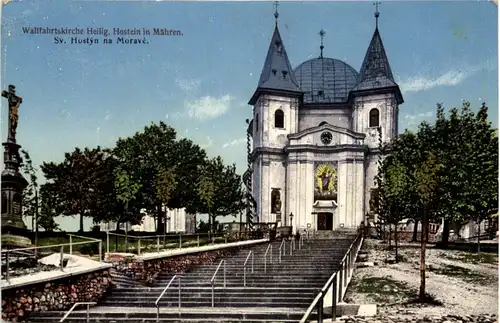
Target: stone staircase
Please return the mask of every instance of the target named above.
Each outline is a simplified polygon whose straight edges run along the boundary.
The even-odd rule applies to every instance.
[[[264,256],[269,243],[252,246],[226,259],[226,287],[223,286],[224,280],[223,266],[219,269],[215,281],[214,297],[212,306],[212,286],[210,282],[220,261],[192,268],[181,276],[181,309],[179,305],[178,280],[174,281],[159,303],[160,310],[159,319],[163,322],[298,322],[319,291],[339,264],[355,236],[352,232],[340,234],[338,238],[306,240],[300,251],[296,240],[296,248],[290,256],[290,242],[286,240],[286,254],[282,256],[281,263],[278,262],[278,252],[281,241],[272,242],[272,264],[267,258],[267,271],[264,273]],[[90,322],[112,323],[125,322],[156,322],[157,317],[155,301],[172,278],[174,274],[160,274],[154,287],[144,287],[120,277],[114,277],[118,284],[100,304],[90,310]],[[30,318],[30,322],[57,322],[64,316],[65,312],[46,312],[37,314]],[[87,322],[87,312],[79,310],[72,313],[64,322]],[[254,256],[252,274],[252,256],[248,259],[245,288],[243,265],[251,249]]]

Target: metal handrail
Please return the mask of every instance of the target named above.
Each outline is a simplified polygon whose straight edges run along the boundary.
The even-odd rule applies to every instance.
[[[75,308],[76,306],[81,305],[87,305],[87,312],[86,310],[87,316],[87,322],[91,321],[90,320],[89,315],[89,306],[91,305],[95,305],[98,303],[94,302],[76,302],[78,303],[74,303],[74,305],[70,308],[59,322],[63,322]]]
[[[103,240],[90,237],[81,236],[73,234],[68,234],[70,242],[69,243],[69,254],[72,255],[73,253],[73,245],[77,244],[72,242],[72,238],[75,237],[83,239],[86,239],[93,242],[97,242],[99,243],[98,247],[99,251],[99,262],[102,262],[102,241]]]
[[[304,241],[304,237],[305,236],[301,235],[299,237],[299,243],[298,245],[299,251],[303,245]]]
[[[223,281],[223,286],[225,289],[226,285],[226,263],[225,259],[222,259],[219,264],[210,282],[211,282],[212,288],[212,307],[214,307],[214,281],[219,269],[220,269],[221,265],[224,264],[223,269],[224,280]]]
[[[61,270],[63,270],[63,259],[64,247],[69,246],[70,250],[70,255],[71,253],[72,246],[78,245],[82,245],[91,244],[99,242],[99,262],[103,261],[102,260],[102,242],[96,238],[94,241],[84,241],[80,242],[59,244],[43,246],[28,247],[24,248],[20,248],[5,250],[0,252],[0,254],[5,254],[6,260],[6,265],[5,280],[10,284],[9,265],[9,256],[17,252],[17,253],[30,250],[34,250],[37,251],[41,249],[49,249],[59,247],[60,251],[61,258],[60,265]],[[26,255],[27,258],[30,255]]]
[[[246,265],[250,256],[252,256],[251,269],[252,274],[254,271],[254,254],[252,250],[250,250],[243,265],[244,277],[244,287],[246,287]]]
[[[67,243],[64,243],[66,244],[59,244],[43,246],[30,247],[13,249],[9,249],[9,252],[22,251],[29,250],[42,249],[46,249],[51,248],[68,246],[71,244]],[[89,244],[97,242],[98,241],[85,241],[81,242],[76,242],[72,244],[74,245],[80,245]]]
[[[183,278],[183,276],[179,275],[174,275],[155,302],[155,305],[157,309],[157,322],[159,322],[159,302],[166,292],[167,290],[175,279],[178,279],[178,303],[179,313],[180,315],[181,303],[181,278]]]
[[[279,263],[281,263],[281,259],[282,249],[284,250],[284,246],[285,240],[283,239],[280,245],[279,250]]]
[[[267,255],[269,251],[270,253],[270,262],[272,265],[272,246],[271,242],[268,246],[264,255],[264,271],[266,274],[267,270]]]
[[[81,236],[73,234],[68,234],[69,237],[75,237],[89,240],[94,241],[101,241],[103,240],[95,238],[89,237]]]
[[[359,248],[362,245],[363,237],[360,230],[356,237],[349,247],[340,264],[340,269],[333,273],[323,287],[319,292],[309,307],[300,321],[300,323],[308,322],[308,319],[315,307],[317,307],[317,323],[323,323],[323,299],[330,287],[332,287],[332,319],[336,321],[336,306],[338,301],[341,301],[343,292],[342,290],[347,284],[347,276],[352,268],[352,263],[355,259],[356,255],[352,254],[353,247]],[[346,260],[349,260],[347,267],[347,273],[343,272],[346,265]],[[339,292],[337,296],[337,284],[339,288]]]

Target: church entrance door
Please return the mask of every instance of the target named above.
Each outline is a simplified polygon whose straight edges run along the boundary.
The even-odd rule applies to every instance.
[[[318,230],[333,230],[333,213],[327,212],[321,212],[317,214],[317,226]]]

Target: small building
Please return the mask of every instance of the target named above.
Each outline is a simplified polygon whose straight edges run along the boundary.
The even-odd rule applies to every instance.
[[[167,209],[165,223],[166,221],[166,233],[170,233],[183,232],[188,234],[192,234],[196,232],[196,215],[192,214],[187,214],[184,208],[180,209]],[[140,225],[132,225],[129,223],[121,223],[119,229],[125,231],[154,232],[156,231],[157,223],[155,217],[147,214],[144,209],[140,212],[144,214]],[[102,222],[100,225],[100,231],[112,231],[116,230],[116,222]]]

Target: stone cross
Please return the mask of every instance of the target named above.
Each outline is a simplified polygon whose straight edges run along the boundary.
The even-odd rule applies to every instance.
[[[9,106],[9,124],[8,128],[9,130],[8,134],[8,138],[15,142],[16,132],[18,124],[18,120],[19,118],[18,113],[19,107],[22,102],[22,98],[16,95],[15,89],[15,85],[8,85],[8,91],[2,91],[2,97],[7,98]]]

